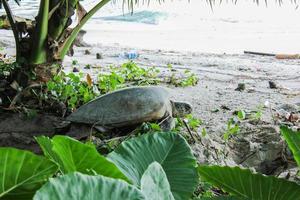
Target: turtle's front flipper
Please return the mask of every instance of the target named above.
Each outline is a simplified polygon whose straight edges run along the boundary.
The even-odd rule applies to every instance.
[[[170,131],[174,129],[175,127],[175,121],[173,117],[172,116],[168,116],[162,120],[160,124],[159,124],[162,131]]]

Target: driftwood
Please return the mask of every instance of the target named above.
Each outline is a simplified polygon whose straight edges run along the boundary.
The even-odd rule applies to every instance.
[[[246,54],[258,55],[263,56],[275,56],[276,54],[267,53],[257,52],[248,51],[244,51],[244,54]]]
[[[300,59],[300,54],[276,54],[268,53],[256,52],[248,51],[244,51],[244,54],[261,55],[259,56],[271,56],[276,58],[277,59]]]

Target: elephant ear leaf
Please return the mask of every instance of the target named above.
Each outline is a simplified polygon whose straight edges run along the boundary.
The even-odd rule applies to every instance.
[[[271,176],[266,176],[259,174],[253,174],[250,170],[246,169],[242,169],[238,167],[206,166],[199,166],[198,169],[201,179],[210,183],[217,187],[221,188],[227,192],[243,199],[268,200],[294,200],[299,199],[300,195],[300,185],[283,179]]]
[[[34,200],[80,200],[84,199],[93,200],[97,200],[101,199],[106,200],[121,200],[125,199],[136,200],[143,200],[145,199],[142,193],[135,187],[122,180],[115,179],[102,176],[91,176],[75,172],[56,178],[50,179],[41,189],[37,191],[33,199]]]
[[[155,162],[159,163],[162,167],[166,175],[170,185],[172,193],[175,199],[189,199],[191,196],[198,182],[197,165],[196,160],[187,142],[180,134],[169,132],[156,132],[158,133],[145,134],[139,137],[133,138],[122,143],[112,152],[108,156],[109,159],[116,164],[119,168],[136,186],[140,187],[142,176],[147,169],[149,165]]]
[[[39,156],[27,151],[10,148],[0,148],[0,199],[31,199],[34,194],[45,182],[50,177],[57,171],[57,165],[47,159],[43,157]]]
[[[144,173],[141,179],[141,190],[147,200],[174,200],[174,198],[171,192],[170,187],[167,177],[162,167],[159,163],[155,162],[153,162],[147,169]]]
[[[124,174],[119,170],[115,164],[108,160],[103,156],[99,154],[94,146],[82,143],[72,138],[65,136],[57,135],[51,139],[44,137],[37,137],[36,139],[44,152],[45,156],[49,158],[58,164],[61,171],[65,174],[73,172],[80,172],[86,174],[96,174],[119,179],[127,180]]]
[[[300,167],[300,131],[294,131],[285,126],[282,126],[280,129],[282,134],[288,145],[293,154],[294,158],[296,161],[299,167]]]

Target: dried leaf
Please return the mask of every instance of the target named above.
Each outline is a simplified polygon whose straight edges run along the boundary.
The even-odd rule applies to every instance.
[[[86,76],[86,80],[88,84],[88,86],[90,86],[91,87],[93,82],[91,77],[88,73]]]

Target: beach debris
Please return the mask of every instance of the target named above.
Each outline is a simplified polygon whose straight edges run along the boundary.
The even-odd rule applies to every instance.
[[[238,85],[236,89],[234,90],[237,91],[244,91],[245,89],[245,83],[238,83]]]
[[[86,55],[90,55],[91,54],[90,50],[86,49],[84,53]]]
[[[258,55],[263,56],[276,56],[276,54],[270,53],[257,52],[249,51],[244,51],[244,54],[246,54]]]
[[[89,87],[91,87],[93,84],[93,82],[91,77],[88,73],[86,76],[86,81]]]
[[[182,102],[178,102],[170,100],[168,90],[162,87],[152,86],[146,87],[132,87],[120,90],[101,96],[90,102],[80,107],[66,119],[74,123],[82,123],[92,125],[98,129],[109,131],[115,128],[122,128],[126,127],[137,126],[145,122],[159,121],[159,124],[162,130],[172,130],[175,126],[175,121],[173,117],[182,117],[192,112],[192,106],[188,103]]]
[[[300,59],[300,54],[276,54],[276,59]]]
[[[294,104],[284,104],[275,109],[275,118],[279,123],[280,124],[284,124],[295,129],[296,130],[300,130],[300,107]]]
[[[100,53],[96,53],[96,59],[103,59],[103,55]]]
[[[227,106],[225,105],[221,105],[221,109],[226,110],[230,110],[228,111],[232,110]]]
[[[75,72],[79,72],[79,69],[75,67],[74,67],[72,71]]]
[[[248,51],[244,51],[244,54],[261,55],[259,56],[271,56],[276,58],[277,59],[300,59],[300,54],[278,54],[268,53],[258,52]]]
[[[124,52],[121,54],[120,55],[121,58],[128,59],[132,60],[138,58],[139,56],[138,52],[134,50],[130,50],[132,51]]]
[[[278,88],[277,83],[276,83],[273,81],[269,81],[269,87],[272,89],[277,89]]]

